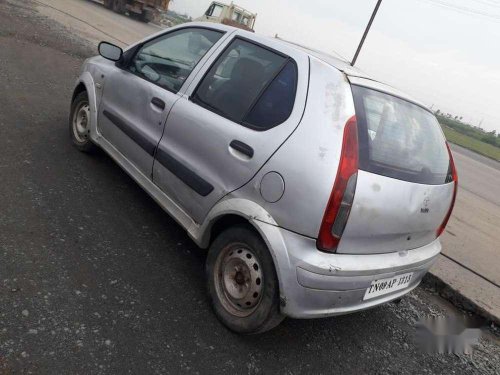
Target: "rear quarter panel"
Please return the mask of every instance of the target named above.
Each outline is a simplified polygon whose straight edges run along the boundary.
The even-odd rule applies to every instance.
[[[329,198],[337,172],[342,142],[343,130],[347,121],[355,112],[350,85],[343,73],[316,58],[310,57],[310,75],[306,107],[301,122],[297,128],[248,184],[230,195],[238,197],[252,199],[265,208],[274,219],[279,226],[303,235],[316,238],[321,224],[325,208]],[[261,180],[268,172],[277,172],[283,177],[285,190],[281,199],[274,203],[266,202],[260,194]],[[266,131],[261,135],[266,137]]]

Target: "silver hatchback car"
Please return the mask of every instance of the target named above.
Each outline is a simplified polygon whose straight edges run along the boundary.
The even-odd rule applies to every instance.
[[[297,318],[315,318],[355,312],[397,299],[415,288],[441,251],[440,237],[450,216],[457,191],[457,175],[450,151],[435,116],[427,108],[386,84],[375,81],[341,60],[294,44],[218,24],[190,23],[164,30],[124,50],[105,41],[99,45],[100,56],[85,61],[71,101],[70,134],[75,147],[88,152],[98,146],[106,152],[172,216],[201,248],[209,248],[206,266],[208,292],[216,315],[229,329],[241,333],[257,333],[273,328],[286,316]]]

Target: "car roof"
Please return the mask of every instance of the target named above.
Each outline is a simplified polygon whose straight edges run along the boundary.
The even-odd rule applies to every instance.
[[[334,56],[327,53],[310,48],[291,41],[290,41],[277,37],[275,38],[302,51],[314,57],[323,61],[348,75],[360,77],[369,78],[369,76],[360,69],[356,67],[351,66],[351,64],[346,60],[339,55],[338,56]]]
[[[313,49],[278,37],[271,37],[256,34],[260,37],[265,39],[282,42],[283,43],[307,54],[315,57],[325,62],[343,72],[349,75],[368,78],[368,75],[363,72],[359,69],[351,66],[349,62],[338,57],[335,57],[326,53],[319,51]],[[250,32],[231,26],[217,23],[203,22],[192,22],[192,26],[201,26],[215,29],[226,32],[232,32],[237,31],[250,39],[254,39],[256,35],[255,33]]]
[[[377,80],[373,78],[358,68],[353,66],[345,59],[340,56],[334,56],[324,52],[289,41],[283,39],[278,37],[270,37],[257,34],[260,38],[281,42],[302,52],[308,55],[318,59],[344,73],[352,84],[366,87],[387,93],[404,99],[429,110],[428,106],[396,88],[390,85]],[[249,39],[255,39],[256,35],[255,33],[247,31],[227,25],[217,23],[203,22],[193,22],[193,25],[212,28],[226,32],[232,32],[236,31]]]
[[[387,93],[401,98],[428,109],[426,105],[422,103],[400,90],[390,85],[377,80],[371,77],[360,69],[351,65],[350,63],[341,57],[337,57],[320,51],[278,38],[282,41],[297,48],[314,57],[319,59],[344,73],[352,84],[366,87]]]

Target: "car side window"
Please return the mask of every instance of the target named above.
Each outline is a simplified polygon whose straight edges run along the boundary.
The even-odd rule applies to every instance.
[[[297,69],[295,63],[290,59],[284,67],[263,93],[255,104],[242,121],[253,126],[263,130],[271,128],[280,124],[287,120],[293,109],[295,99],[297,78]]]
[[[218,18],[222,13],[223,7],[220,5],[216,4],[212,4],[209,8],[206,13],[207,16]]]
[[[258,130],[266,130],[283,122],[289,117],[294,103],[296,87],[297,72],[295,62],[286,56],[242,39],[237,38],[230,44],[213,65],[200,83],[192,97],[192,101],[218,114],[242,125]]]
[[[218,31],[199,28],[188,28],[172,32],[151,41],[142,46],[131,62],[128,68],[132,72],[174,93],[178,92],[189,75],[198,63],[212,46],[222,37],[223,33]]]

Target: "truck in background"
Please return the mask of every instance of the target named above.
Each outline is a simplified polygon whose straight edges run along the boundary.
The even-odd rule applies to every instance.
[[[106,8],[111,9],[117,13],[124,14],[127,12],[131,16],[135,17],[144,22],[158,21],[160,16],[160,12],[166,12],[169,6],[170,0],[104,0],[103,3]]]
[[[254,31],[255,22],[257,14],[252,13],[237,5],[232,2],[228,5],[217,1],[213,1],[203,16],[200,17],[194,20],[199,21],[220,23],[236,27],[250,31]]]

